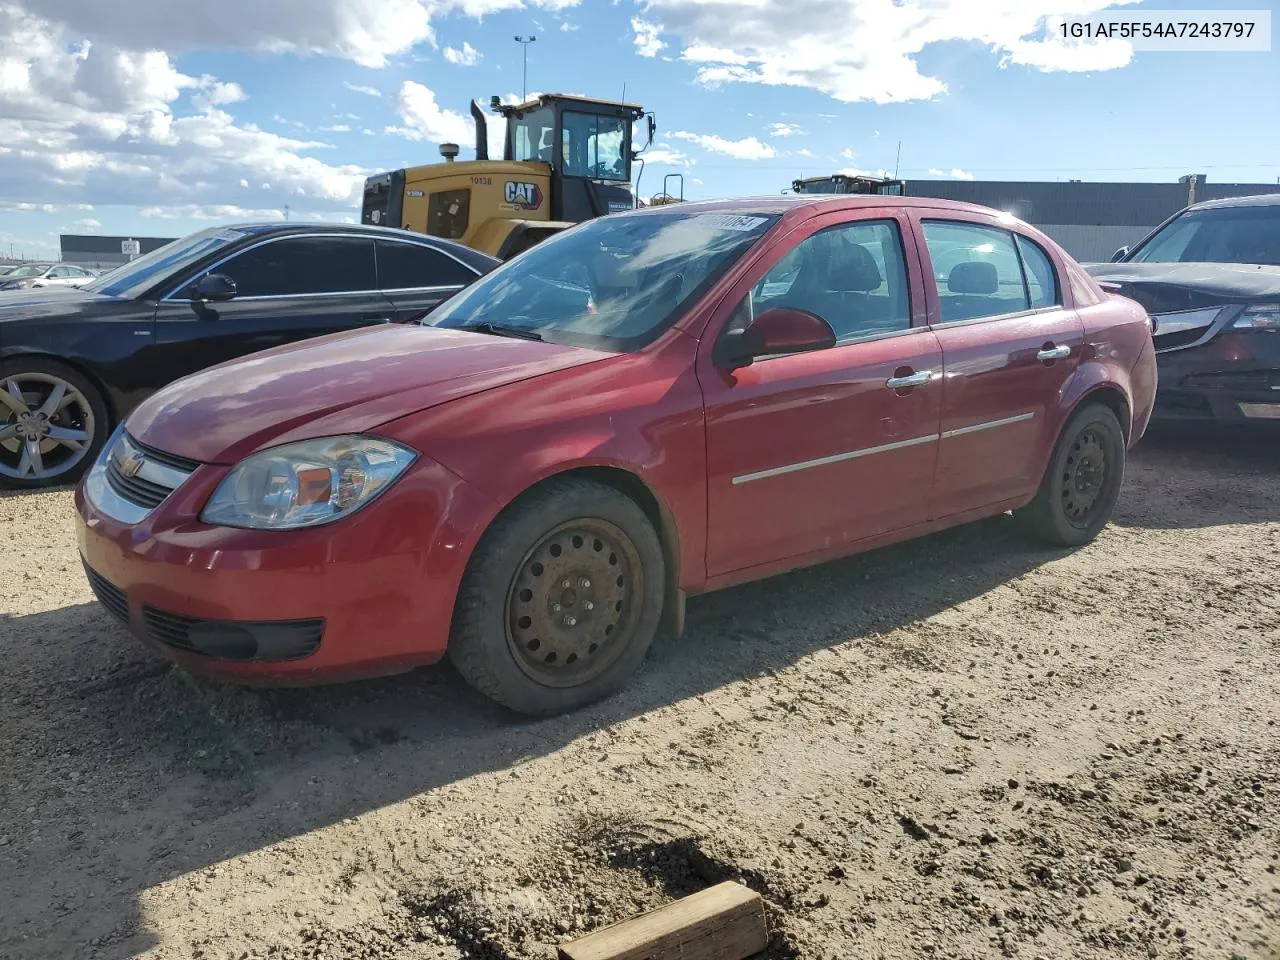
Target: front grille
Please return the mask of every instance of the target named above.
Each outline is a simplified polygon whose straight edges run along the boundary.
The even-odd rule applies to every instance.
[[[82,561],[87,579],[96,598],[107,611],[116,618],[127,625],[129,621],[129,614],[128,601],[125,592],[112,584]]]
[[[142,611],[147,633],[150,638],[171,647],[188,652],[196,652],[189,642],[188,637],[191,625],[201,622],[199,620],[165,612],[145,604]]]
[[[141,610],[148,638],[176,650],[202,655],[213,659],[252,662],[267,662],[299,659],[313,653],[320,646],[325,622],[320,619],[281,621],[223,621],[189,617],[173,613],[145,604]]]
[[[191,460],[147,446],[139,442],[129,435],[129,442],[138,450],[144,453],[148,459],[169,467],[188,473],[194,472],[201,465],[200,461]]]
[[[127,434],[122,434],[105,456],[105,480],[113,492],[126,501],[149,510],[159,505],[191,473],[200,466],[198,462],[157,450],[139,443]],[[121,468],[122,463],[135,468],[130,477]]]
[[[119,469],[116,458],[113,456],[108,459],[106,475],[108,483],[115,492],[127,500],[144,507],[153,508],[161,503],[172,490],[164,485],[145,480],[138,476],[126,477]]]

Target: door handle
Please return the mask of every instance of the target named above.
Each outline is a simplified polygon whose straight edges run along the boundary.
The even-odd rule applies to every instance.
[[[889,378],[885,383],[886,388],[893,390],[922,386],[930,382],[933,377],[932,371],[927,370],[907,375]]]
[[[392,318],[378,315],[363,316],[361,321],[372,324],[388,324],[392,322]]]
[[[1047,347],[1040,350],[1037,354],[1037,359],[1041,361],[1048,362],[1060,359],[1067,359],[1071,354],[1071,346],[1063,345]]]

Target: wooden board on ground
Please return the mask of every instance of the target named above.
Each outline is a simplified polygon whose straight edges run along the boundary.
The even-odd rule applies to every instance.
[[[560,960],[731,960],[743,960],[765,950],[768,940],[764,903],[758,894],[736,882],[725,882],[708,889],[665,905],[650,912],[599,930],[575,941],[560,945],[558,953]]]

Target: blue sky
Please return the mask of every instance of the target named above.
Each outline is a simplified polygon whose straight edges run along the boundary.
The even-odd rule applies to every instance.
[[[777,193],[796,177],[844,169],[893,170],[899,142],[903,178],[1173,180],[1185,172],[1207,173],[1211,181],[1276,182],[1280,175],[1280,53],[1138,53],[1118,44],[1052,51],[1041,40],[1039,16],[1054,9],[1098,10],[1106,4],[1084,0],[761,0],[749,7],[723,0],[585,0],[225,0],[216,6],[169,0],[22,0],[0,8],[0,253],[54,254],[59,232],[176,236],[221,220],[284,216],[337,220],[358,215],[360,181],[369,172],[432,161],[443,138],[470,144],[467,101],[521,92],[521,52],[512,35],[537,35],[529,50],[529,89],[627,97],[656,112],[659,132],[639,191],[647,196],[660,189],[664,173],[683,172],[687,197]],[[1165,2],[1130,5],[1133,10],[1211,6]],[[1267,6],[1238,0],[1232,9]]]

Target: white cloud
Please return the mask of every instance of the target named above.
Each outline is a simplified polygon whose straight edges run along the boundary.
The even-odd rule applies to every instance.
[[[403,126],[388,126],[383,132],[399,135],[412,140],[447,141],[462,145],[474,143],[474,127],[471,120],[460,113],[439,106],[434,91],[415,81],[404,81],[397,96],[396,107]],[[501,124],[489,124],[492,128]]]
[[[164,50],[173,55],[191,50],[228,49],[340,57],[376,69],[421,43],[435,44],[434,20],[449,13],[478,18],[502,11],[539,8],[559,11],[575,5],[577,0],[267,0],[224,0],[216,4],[183,3],[175,5],[172,0],[131,0],[124,6],[87,0],[23,0],[27,8],[42,19],[74,28],[78,35],[92,37],[95,42],[127,49]]]
[[[461,48],[445,47],[443,53],[446,60],[456,65],[465,66],[475,66],[480,60],[482,56],[477,50],[465,41]]]
[[[776,156],[776,150],[770,145],[762,142],[753,136],[737,140],[730,140],[714,135],[697,134],[684,131],[677,131],[671,134],[672,137],[694,143],[706,150],[726,155],[740,160],[753,160],[768,159]]]
[[[75,221],[74,226],[87,231],[95,231],[102,229],[102,223],[96,219],[90,218],[86,218]]]
[[[816,154],[807,148],[804,148],[794,151],[795,156],[812,159],[816,158]]]
[[[774,122],[771,126],[769,136],[776,138],[785,138],[804,133],[802,128],[796,124],[785,122]]]
[[[273,182],[282,204],[286,199],[298,208],[351,209],[358,204],[364,171],[351,164],[330,165],[311,155],[329,144],[296,139],[237,122],[224,108],[245,98],[244,90],[235,83],[183,74],[166,53],[80,40],[79,23],[75,32],[11,4],[0,3],[0,179],[6,193],[34,204],[56,200],[59,205],[89,208],[89,204],[171,208],[190,203],[210,207],[234,202],[248,180]],[[34,0],[44,8],[59,9],[66,0]]]
[[[152,206],[143,208],[139,212],[140,216],[149,218],[203,220],[272,220],[283,219],[283,209],[263,208],[252,209],[230,204],[209,205],[193,204],[182,204],[170,206]]]
[[[372,97],[382,97],[382,91],[376,87],[368,85],[360,85],[344,81],[343,86],[347,89],[353,92]]]
[[[320,132],[337,133],[350,133],[352,128],[346,124],[333,124],[335,125],[325,126],[320,128]]]
[[[559,27],[560,31],[565,32],[571,32],[579,30],[579,26],[569,21],[563,21]]]
[[[853,160],[855,157],[854,151],[850,148],[846,148],[841,151],[840,156],[847,160]]]
[[[695,161],[686,154],[666,143],[659,143],[640,154],[646,165],[667,165],[688,168],[694,165]]]
[[[976,178],[974,174],[959,168],[952,168],[950,172],[950,176],[957,179],[966,180],[975,180]]]
[[[223,106],[243,101],[249,99],[239,84],[232,82],[221,82],[210,76],[204,76],[201,81],[201,90],[192,96],[192,103],[202,109],[213,106]]]
[[[946,174],[944,170],[937,168],[929,168],[928,172],[931,176],[940,177],[944,177]]]
[[[918,57],[928,46],[953,40],[985,44],[998,58],[1001,66],[1019,66],[1045,71],[1090,71],[1124,67],[1132,58],[1132,48],[1122,41],[1071,44],[1043,36],[1045,14],[1087,14],[1115,5],[1112,0],[893,0],[754,0],[746,5],[733,0],[647,0],[646,19],[633,21],[637,51],[652,57],[660,47],[659,33],[682,43],[681,60],[697,65],[695,79],[706,85],[741,83],[812,88],[843,102],[901,102],[933,98],[947,91],[944,81],[921,71]],[[833,25],[839,23],[840,42],[831,42]]]
[[[631,26],[634,33],[634,42],[636,53],[643,57],[652,58],[668,45],[659,38],[663,29],[662,25],[649,22],[641,18],[637,17],[631,20]]]

